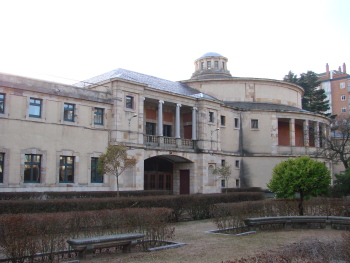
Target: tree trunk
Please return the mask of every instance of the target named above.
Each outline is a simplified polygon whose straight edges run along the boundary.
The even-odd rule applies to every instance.
[[[117,198],[119,198],[119,176],[116,176],[117,188]]]
[[[303,205],[304,195],[302,190],[301,192],[298,193],[300,193],[299,206],[299,215],[302,216],[304,215]]]

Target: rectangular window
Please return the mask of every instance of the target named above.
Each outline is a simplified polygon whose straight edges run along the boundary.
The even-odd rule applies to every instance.
[[[342,107],[341,110],[342,113],[346,113],[346,107]]]
[[[218,61],[215,61],[214,63],[215,69],[218,69]]]
[[[237,160],[235,162],[235,167],[238,168],[240,167],[240,162],[241,161]]]
[[[346,83],[342,82],[340,84],[340,89],[344,89],[345,88],[345,84]]]
[[[226,182],[223,178],[221,181],[221,187],[224,187],[222,188],[226,187]]]
[[[4,171],[4,153],[0,153],[0,183],[3,183]]]
[[[5,94],[0,94],[0,113],[4,113],[5,105]]]
[[[29,111],[29,117],[40,118],[41,118],[41,116],[42,100],[40,99],[30,98]]]
[[[64,121],[67,121],[74,122],[74,114],[75,108],[74,104],[72,104],[64,103]]]
[[[103,125],[103,119],[104,113],[104,109],[100,108],[95,108],[94,115],[94,124],[97,125]]]
[[[62,183],[73,183],[74,181],[74,157],[72,156],[60,156],[60,163],[59,178],[59,182]]]
[[[126,96],[126,98],[125,107],[129,109],[133,109],[134,107],[134,97],[130,96]]]
[[[236,179],[236,187],[239,187],[240,186],[239,179]]]
[[[214,112],[209,112],[209,122],[212,122],[213,124],[214,120]]]
[[[172,131],[172,126],[170,125],[163,125],[163,136],[167,137],[171,137],[172,136],[171,129]]]
[[[146,122],[146,134],[149,135],[155,135],[156,133],[156,124],[154,123]]]
[[[345,101],[346,100],[346,96],[345,95],[341,95],[341,101]]]
[[[225,68],[225,62],[222,62],[222,66],[224,70]]]
[[[225,167],[226,162],[224,162],[226,161],[222,159],[221,162],[221,166],[224,167]]]
[[[258,125],[258,120],[256,119],[252,119],[251,122],[251,129],[258,129],[259,128]]]
[[[226,124],[226,120],[225,116],[221,115],[220,120],[221,118],[221,126],[225,126]]]
[[[91,183],[103,183],[103,176],[100,176],[98,173],[97,168],[98,162],[98,158],[92,157],[91,160]]]
[[[239,128],[239,119],[238,118],[234,118],[234,128]]]
[[[201,62],[201,68],[203,71],[204,67],[204,62]]]
[[[39,183],[40,181],[41,160],[41,155],[27,154],[25,155],[24,170],[24,183]]]
[[[207,69],[210,69],[211,67],[211,61],[207,61]]]

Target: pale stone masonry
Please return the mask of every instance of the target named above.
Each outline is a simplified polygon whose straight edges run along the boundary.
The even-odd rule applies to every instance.
[[[137,164],[123,173],[119,181],[121,190],[164,189],[172,190],[176,194],[221,192],[222,188],[229,187],[257,186],[265,189],[275,165],[288,158],[305,154],[313,156],[322,145],[321,138],[329,133],[329,120],[325,117],[301,109],[302,88],[296,85],[277,80],[233,77],[227,67],[228,59],[217,53],[210,52],[195,61],[195,71],[189,80],[175,82],[123,69],[117,69],[73,85],[67,85],[0,73],[0,192],[39,191],[116,191],[116,181],[114,177],[100,176],[96,173],[96,162],[108,145],[123,143],[128,147],[128,154],[136,157]],[[227,184],[216,175],[211,174],[214,168],[224,165],[232,165],[232,175]],[[329,160],[319,159],[331,167]]]

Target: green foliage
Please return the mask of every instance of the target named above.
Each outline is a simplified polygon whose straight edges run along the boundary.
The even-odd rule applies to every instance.
[[[231,175],[231,165],[227,166],[217,167],[212,171],[212,174],[217,175],[219,175],[221,179],[225,180],[226,184],[227,187],[228,185],[228,180]],[[227,189],[226,192],[227,194]]]
[[[99,157],[97,170],[100,175],[104,175],[105,174],[115,176],[117,181],[117,195],[119,198],[119,177],[125,170],[125,169],[134,167],[137,161],[135,157],[129,157],[127,154],[127,147],[121,143],[117,145],[112,145],[108,146],[105,154],[103,154]]]
[[[337,192],[343,196],[345,196],[350,195],[350,168],[346,169],[345,173],[337,174],[335,175],[336,179],[334,182],[334,187],[337,191]]]
[[[316,73],[312,71],[307,71],[307,73],[302,73],[299,78],[291,71],[289,71],[288,75],[285,76],[283,80],[287,82],[293,83],[301,86],[304,90],[304,95],[302,99],[302,109],[321,114],[325,112],[330,109],[329,100],[326,100],[327,97],[324,89],[318,89],[321,83],[318,79],[318,77]]]
[[[295,194],[299,192],[300,198],[299,209],[300,215],[303,215],[303,201],[304,199],[308,200],[311,196],[319,196],[327,193],[329,189],[331,181],[330,173],[327,167],[321,162],[316,161],[307,156],[302,156],[295,158],[291,158],[276,165],[273,171],[272,178],[267,186],[272,192],[276,193],[276,198],[295,198]]]

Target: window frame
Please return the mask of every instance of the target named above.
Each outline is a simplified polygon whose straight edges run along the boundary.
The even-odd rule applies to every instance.
[[[4,181],[4,173],[5,175],[4,171],[5,167],[4,169],[5,157],[5,153],[1,152],[0,153],[0,183],[3,183]]]
[[[239,128],[239,118],[234,118],[234,128],[237,129]]]
[[[131,95],[126,95],[125,98],[125,109],[133,110],[135,107],[135,97]]]
[[[217,69],[219,68],[219,61],[214,61],[214,68]]]
[[[226,188],[226,180],[225,179],[221,179],[221,188]]]
[[[346,95],[341,95],[341,101],[345,101],[346,99]]]
[[[214,123],[214,112],[213,111],[209,111],[209,121],[210,123]]]
[[[69,122],[73,122],[75,121],[75,117],[76,105],[71,103],[64,103],[63,108],[64,106],[63,115],[63,120]],[[72,114],[71,118],[68,118],[70,110],[71,112],[72,110]],[[66,106],[72,106],[72,109],[67,108]],[[67,119],[66,117],[67,115]]]
[[[6,98],[6,94],[4,93],[0,93],[0,114],[4,114],[5,112],[5,106],[6,106],[5,102]],[[2,108],[1,110],[1,106],[2,104]]]
[[[42,117],[42,113],[43,101],[42,99],[34,98],[29,98],[29,107],[28,112],[29,112],[28,116],[32,118],[40,118]],[[39,114],[31,114],[31,110],[38,108],[39,110]],[[41,103],[38,103],[39,102]]]
[[[226,126],[226,116],[224,115],[220,115],[220,122],[221,126]]]
[[[24,157],[25,158],[24,163],[23,179],[23,183],[40,183],[41,177],[41,171],[42,155],[38,154],[25,154]],[[34,166],[38,166],[38,176],[37,180],[34,180]],[[30,176],[29,180],[26,180],[26,166],[30,166],[30,172],[29,176]],[[34,161],[35,156],[36,157],[39,157],[39,161]],[[29,157],[27,160],[27,156]]]
[[[102,108],[96,107],[94,109],[94,125],[102,125],[103,127],[104,123],[104,110],[106,109]],[[100,122],[98,122],[97,123],[96,118],[100,118]],[[102,112],[99,112],[100,111]]]
[[[150,135],[155,136],[157,131],[156,128],[156,123],[150,122],[146,122],[145,128],[146,130],[146,135]],[[153,133],[149,133],[149,131],[153,131]]]
[[[251,130],[258,130],[259,128],[259,120],[257,119],[251,119]]]
[[[346,113],[346,107],[342,107],[341,109],[341,113]]]
[[[235,160],[235,168],[238,169],[240,168],[240,161],[239,160]]]
[[[172,125],[164,124],[163,125],[163,136],[166,137],[172,137]]]
[[[207,69],[211,69],[211,61],[207,61]]]
[[[74,183],[74,182],[75,170],[74,172],[75,167],[74,162],[75,164],[75,156],[70,156],[60,155],[59,160],[59,183]],[[68,180],[67,170],[68,167],[72,167],[71,172],[72,170],[72,180]],[[66,162],[68,158],[72,158],[72,162],[70,163]],[[61,175],[62,171],[64,171],[63,180],[61,180]],[[61,160],[63,159],[65,160],[62,164]],[[61,169],[61,167],[64,167],[64,170]]]
[[[99,157],[91,157],[91,174],[90,172],[91,178],[90,176],[91,183],[103,183],[103,176],[104,175],[100,176],[97,170],[98,162]]]
[[[340,85],[340,89],[344,89],[345,87],[345,82],[341,82]]]

